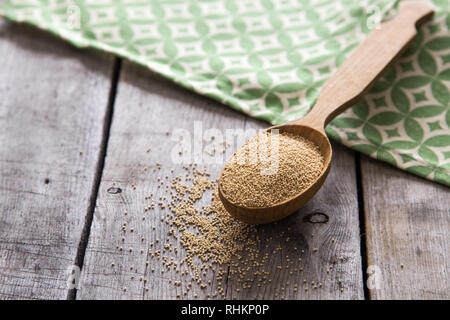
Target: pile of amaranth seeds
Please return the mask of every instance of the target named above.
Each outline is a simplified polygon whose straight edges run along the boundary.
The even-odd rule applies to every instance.
[[[300,193],[313,184],[323,171],[324,159],[318,147],[312,142],[300,136],[285,132],[274,134],[269,131],[263,131],[249,140],[239,148],[225,166],[220,181],[222,191],[229,201],[238,205],[249,207],[267,207],[287,200]],[[272,167],[272,172],[268,171]]]
[[[123,254],[143,255],[147,257],[144,270],[134,265],[126,266],[118,266],[116,262],[111,262],[111,268],[131,271],[130,281],[139,281],[146,293],[150,291],[152,279],[158,278],[177,288],[176,298],[191,297],[195,298],[220,299],[247,297],[244,291],[261,290],[267,285],[274,294],[273,299],[283,299],[295,297],[298,290],[321,290],[323,280],[317,279],[311,280],[307,275],[303,279],[305,249],[297,248],[291,237],[292,233],[291,228],[277,228],[277,223],[267,226],[254,226],[245,224],[235,219],[227,213],[218,196],[217,183],[205,169],[199,169],[196,164],[183,165],[183,174],[175,174],[175,169],[170,170],[171,176],[163,176],[156,179],[158,195],[150,193],[143,197],[144,209],[141,213],[124,212],[121,230],[121,241],[117,248]],[[328,268],[325,277],[330,278],[337,262],[333,262]],[[163,166],[158,161],[151,172],[158,174]],[[142,228],[136,228],[137,224],[148,223],[153,220],[152,225],[146,225]],[[136,192],[137,185],[130,183],[130,192]],[[306,254],[317,254],[319,249],[315,248]],[[338,288],[343,291],[343,282],[339,280]],[[162,236],[159,229],[169,230]],[[135,236],[142,240],[136,245]],[[141,234],[137,234],[136,229],[143,230]],[[144,171],[149,171],[150,167],[144,167]],[[121,290],[128,291],[125,285]],[[154,240],[149,242],[151,235]],[[155,239],[154,234],[160,234]]]

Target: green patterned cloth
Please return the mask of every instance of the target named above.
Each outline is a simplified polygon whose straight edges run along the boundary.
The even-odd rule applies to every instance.
[[[78,46],[88,46],[111,52],[141,64],[183,86],[210,97],[252,116],[276,124],[299,118],[312,107],[324,83],[370,31],[368,25],[377,15],[386,18],[395,13],[399,1],[393,0],[202,0],[163,1],[159,0],[3,0],[0,13],[10,20],[29,23],[51,32]],[[449,93],[450,73],[450,20],[448,0],[428,0],[436,9],[434,20],[421,27],[418,39],[366,96],[364,100],[341,115],[327,127],[327,133],[333,138],[358,151],[434,181],[450,186],[450,97]]]

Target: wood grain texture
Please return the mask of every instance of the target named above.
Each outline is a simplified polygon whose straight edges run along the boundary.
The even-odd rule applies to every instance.
[[[77,250],[89,204],[99,153],[103,123],[108,97],[112,59],[108,56],[86,51],[77,50],[57,39],[42,32],[25,26],[15,25],[0,21],[0,54],[1,58],[0,89],[0,299],[65,299],[68,292],[66,282],[69,275],[68,268],[74,264]]]
[[[171,140],[174,128],[185,129],[192,133],[195,121],[200,121],[204,130],[212,127],[220,129],[244,126],[244,117],[203,97],[179,88],[168,81],[153,75],[147,70],[125,61],[121,74],[118,89],[104,170],[101,183],[82,275],[81,287],[77,294],[77,299],[105,298],[110,299],[175,298],[180,289],[168,283],[168,279],[176,277],[175,272],[160,273],[164,268],[153,260],[149,266],[144,265],[148,258],[147,251],[152,248],[149,243],[164,239],[170,228],[159,219],[166,214],[162,209],[148,215],[146,220],[142,222],[142,217],[145,213],[144,208],[148,202],[143,198],[152,192],[156,200],[165,193],[157,187],[157,178],[185,173],[183,168],[172,163],[171,152],[177,142]],[[128,232],[123,242],[121,228],[124,221],[128,222]],[[149,293],[145,292],[143,282],[138,280],[141,276],[148,279]],[[221,165],[208,167],[212,174],[220,172]],[[120,188],[121,193],[112,193],[111,187]],[[161,162],[161,170],[154,171],[157,162]],[[117,250],[117,246],[123,247],[123,251]],[[136,185],[136,190],[132,189],[131,184]],[[134,232],[130,234],[130,228],[134,228]],[[194,298],[192,293],[187,298]],[[174,167],[174,173],[169,172]],[[134,252],[128,252],[131,247]],[[144,255],[139,251],[144,249]],[[140,241],[143,235],[144,242]]]
[[[202,129],[218,128],[222,133],[224,129],[249,127],[262,128],[267,124],[250,119],[208,99],[182,89],[144,69],[125,62],[121,73],[104,170],[82,273],[80,288],[77,293],[77,299],[163,299],[192,298],[204,299],[210,297],[217,288],[217,268],[212,271],[211,286],[204,290],[190,291],[185,295],[186,282],[177,288],[168,282],[179,277],[174,271],[164,272],[160,262],[148,258],[147,250],[155,248],[149,244],[165,237],[169,228],[161,219],[165,211],[157,209],[142,220],[146,203],[144,197],[153,192],[155,199],[165,194],[157,188],[157,178],[183,173],[182,167],[172,164],[171,153],[175,143],[171,136],[175,128],[183,128],[192,133],[194,121],[201,121]],[[300,287],[294,294],[294,278],[288,286],[286,298],[333,298],[363,299],[357,202],[354,169],[353,153],[336,145],[336,164],[324,189],[302,212],[278,224],[267,227],[265,232],[277,234],[283,231],[294,240],[288,246],[275,240],[267,249],[264,245],[260,250],[274,250],[279,244],[283,246],[281,254],[292,251],[294,246],[304,250],[304,273],[296,277],[295,281],[303,281],[303,276],[310,281],[323,281],[323,288],[306,292]],[[228,273],[223,276],[226,299],[238,297],[252,299],[258,298],[277,299],[274,287],[254,288],[235,294],[235,279],[226,277]],[[329,222],[324,224],[303,222],[305,216],[318,211],[325,213],[329,218]],[[217,178],[224,164],[207,165],[208,171]],[[276,269],[281,257],[270,258],[269,267]],[[280,279],[288,279],[285,270],[273,274]],[[327,275],[326,270],[332,262],[337,262],[332,272]],[[127,231],[123,239],[121,227],[127,221]],[[161,162],[161,169],[154,172],[156,162]],[[316,246],[320,250],[314,254],[310,251]],[[343,292],[341,293],[338,279],[342,280]],[[183,251],[179,249],[179,258],[183,256]],[[139,281],[141,277],[149,282]],[[146,259],[151,263],[146,267]],[[169,172],[174,167],[175,173]]]
[[[370,290],[371,299],[450,299],[450,258],[450,237],[449,233],[450,217],[450,193],[448,188],[420,178],[369,158],[362,156],[362,172],[367,236],[368,266],[372,266],[373,276],[379,277],[379,287]]]

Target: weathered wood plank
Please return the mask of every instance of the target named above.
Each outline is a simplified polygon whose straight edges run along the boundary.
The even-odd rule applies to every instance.
[[[229,277],[227,298],[233,299],[364,299],[360,249],[360,237],[354,156],[351,150],[332,142],[334,152],[331,171],[327,180],[321,189],[311,201],[297,213],[277,223],[258,227],[258,236],[263,239],[258,249],[259,255],[269,254],[270,258],[267,264],[263,267],[252,268],[252,270],[270,272],[272,281],[268,283],[252,281],[249,289],[243,290],[238,281],[239,273],[237,272]],[[277,247],[282,249],[274,251]],[[263,240],[268,238],[270,242]],[[293,261],[291,265],[288,260]],[[328,220],[326,223],[319,223]],[[267,242],[270,246],[266,247]]]
[[[362,156],[362,171],[367,237],[368,265],[373,270],[372,280],[378,280],[379,287],[373,287],[370,291],[371,298],[376,299],[450,299],[450,237],[449,233],[450,217],[450,193],[447,187],[419,178],[395,168]]]
[[[160,299],[195,298],[202,299],[212,297],[218,285],[216,276],[211,276],[211,285],[206,289],[186,292],[186,282],[175,288],[168,279],[180,279],[179,274],[172,270],[168,271],[157,261],[148,258],[147,251],[156,249],[150,244],[158,239],[162,242],[170,227],[159,219],[166,214],[158,207],[142,221],[146,204],[145,197],[153,192],[153,198],[157,199],[164,194],[158,187],[157,177],[173,176],[184,171],[181,166],[172,164],[171,151],[175,144],[170,138],[175,128],[185,128],[193,135],[194,121],[200,121],[204,129],[215,128],[222,132],[229,128],[243,128],[246,122],[248,127],[263,128],[267,124],[251,120],[245,121],[246,117],[208,99],[182,89],[154,75],[142,68],[125,63],[121,72],[106,160],[79,289],[77,299],[105,298],[112,299]],[[352,152],[336,146],[335,164],[328,182],[321,193],[299,214],[276,225],[268,226],[266,232],[276,234],[284,231],[294,240],[286,246],[277,239],[266,250],[272,250],[280,244],[283,248],[280,254],[291,253],[295,245],[304,252],[304,272],[291,280],[286,298],[363,298],[359,233],[354,161]],[[258,298],[276,299],[274,287],[253,288],[234,295],[235,280],[228,281],[225,273],[223,280],[226,298]],[[301,221],[309,214],[319,211],[328,215],[329,223],[315,224]],[[311,281],[323,281],[323,288],[306,292],[302,289],[303,277]],[[206,167],[216,178],[222,169],[223,163]],[[327,275],[326,270],[333,261],[337,262],[332,272]],[[276,275],[282,279],[288,278],[284,270]],[[156,161],[162,164],[161,170],[154,171]],[[294,281],[300,283],[296,294],[293,290]],[[128,224],[126,234],[121,229],[124,221]],[[342,279],[343,293],[340,292],[338,278]],[[276,268],[278,262],[270,260],[270,267]],[[310,251],[316,246],[320,250],[314,254]],[[184,256],[180,248],[178,257]],[[149,282],[140,281],[141,276]],[[217,275],[218,269],[211,271]]]
[[[78,50],[47,34],[30,27],[16,25],[0,21],[0,55],[1,59],[0,88],[0,299],[65,299],[69,291],[66,283],[69,274],[68,270],[74,263],[90,201],[102,137],[103,123],[107,106],[112,66],[112,57],[83,50]]]
[[[142,217],[145,213],[144,207],[149,203],[143,199],[152,192],[156,200],[165,193],[158,188],[157,178],[185,173],[181,166],[173,164],[170,153],[176,143],[171,141],[173,130],[179,128],[186,129],[192,132],[195,121],[200,121],[203,129],[212,128],[221,129],[244,126],[245,117],[229,110],[202,97],[182,89],[138,66],[125,62],[122,68],[115,105],[105,165],[85,259],[80,288],[76,294],[79,299],[103,298],[114,299],[126,298],[131,299],[154,298],[167,299],[176,297],[176,288],[168,283],[168,279],[176,277],[174,271],[162,273],[163,265],[152,260],[150,265],[146,267],[147,251],[152,248],[149,242],[163,241],[170,228],[159,219],[165,215],[165,210],[157,210],[148,215],[146,220],[142,222]],[[128,222],[128,231],[123,242],[121,228],[124,221]],[[138,280],[141,276],[148,278],[149,292],[145,292],[143,282]],[[221,166],[207,168],[212,174],[219,173]],[[111,187],[121,188],[121,193],[112,193]],[[161,163],[161,169],[154,172],[156,161]],[[123,247],[123,251],[117,250],[117,246]],[[136,190],[132,189],[131,184],[136,185]],[[130,234],[130,228],[134,228],[134,232]],[[133,248],[133,252],[129,252],[129,248]],[[192,293],[188,298],[194,298]],[[142,248],[144,254],[139,253]],[[123,212],[128,212],[126,217]],[[143,235],[145,240],[141,241]]]

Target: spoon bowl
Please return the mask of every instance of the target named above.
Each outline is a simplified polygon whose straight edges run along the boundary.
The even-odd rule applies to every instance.
[[[323,168],[321,173],[317,179],[307,188],[289,199],[283,201],[267,207],[244,207],[232,202],[225,196],[220,183],[221,179],[220,177],[218,186],[220,199],[228,212],[233,216],[239,220],[251,224],[262,224],[280,220],[286,217],[308,202],[317,192],[323,184],[329,172],[332,153],[332,149],[329,141],[324,131],[313,128],[305,125],[293,123],[276,126],[266,130],[278,129],[280,134],[284,132],[304,137],[318,146],[321,153],[324,158]]]
[[[280,133],[290,133],[304,138],[314,143],[319,149],[324,159],[322,172],[310,186],[288,199],[263,207],[248,207],[234,203],[226,196],[221,185],[223,173],[219,179],[218,186],[219,196],[226,210],[237,219],[250,224],[261,224],[276,221],[286,217],[300,208],[314,196],[323,184],[329,172],[332,154],[332,149],[324,128],[334,117],[359,101],[381,76],[391,64],[395,61],[414,39],[417,33],[416,27],[433,16],[433,11],[429,6],[422,3],[402,2],[395,18],[374,29],[352,54],[338,69],[335,73],[324,85],[313,109],[302,119],[267,129],[278,129]]]

